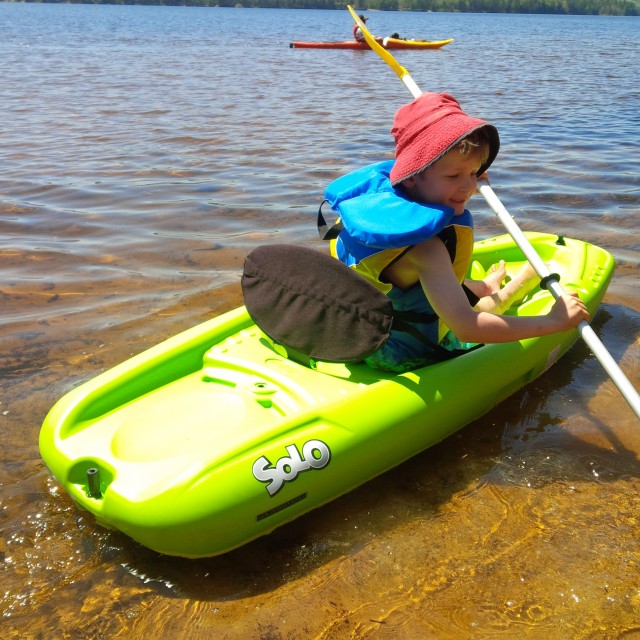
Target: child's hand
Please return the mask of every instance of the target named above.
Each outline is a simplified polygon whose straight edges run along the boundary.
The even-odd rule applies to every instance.
[[[490,295],[500,290],[503,281],[507,274],[506,268],[504,260],[500,260],[500,262],[491,266],[487,275],[482,282],[485,286],[485,291],[483,292],[483,296]]]
[[[487,274],[483,280],[477,280],[465,279],[464,284],[479,298],[490,296],[500,290],[503,281],[507,274],[504,259],[497,264],[492,265]]]
[[[548,316],[559,325],[558,331],[568,330],[577,327],[580,322],[589,320],[590,315],[584,303],[579,299],[578,294],[574,292],[564,294],[557,299]]]

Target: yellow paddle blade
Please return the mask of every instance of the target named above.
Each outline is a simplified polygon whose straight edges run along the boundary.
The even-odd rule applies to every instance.
[[[386,62],[408,88],[414,97],[418,97],[422,93],[415,83],[406,69],[396,61],[392,54],[381,45],[379,43],[368,30],[365,25],[350,5],[346,5],[352,17],[361,30],[367,42],[373,51],[374,51]]]

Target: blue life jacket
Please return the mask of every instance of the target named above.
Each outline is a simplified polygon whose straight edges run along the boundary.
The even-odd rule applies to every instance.
[[[389,175],[394,163],[392,160],[368,166],[336,179],[325,190],[325,200],[339,216],[337,224],[329,228],[319,210],[318,225],[322,237],[331,240],[331,253],[390,297],[395,309],[420,314],[424,319],[414,325],[435,348],[448,332],[448,328],[434,313],[419,284],[405,292],[382,280],[381,275],[385,268],[397,260],[415,245],[435,236],[440,237],[448,250],[455,272],[461,285],[469,268],[473,246],[473,222],[469,210],[456,217],[452,208],[438,205],[423,204],[409,199],[402,189],[391,185]],[[467,290],[471,305],[475,303],[474,296]]]
[[[324,229],[324,237],[332,240],[332,254],[348,266],[352,267],[385,293],[391,290],[392,285],[380,281],[379,277],[382,270],[416,244],[440,234],[449,227],[455,227],[457,239],[456,245],[450,253],[458,279],[461,283],[467,271],[473,245],[473,221],[470,213],[467,209],[462,216],[455,216],[452,207],[422,204],[409,199],[402,189],[391,185],[389,175],[395,161],[391,160],[368,166],[341,177],[332,182],[325,191],[325,199],[339,217],[339,223],[329,230],[319,211],[319,228]]]

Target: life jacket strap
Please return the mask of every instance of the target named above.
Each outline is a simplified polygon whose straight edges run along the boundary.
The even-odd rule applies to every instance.
[[[426,323],[439,320],[437,315],[431,314],[412,312],[393,311],[393,318],[392,329],[407,333],[424,344],[430,347],[434,355],[434,360],[439,362],[451,359],[463,355],[485,345],[479,344],[467,349],[458,349],[450,350],[445,348],[431,340],[409,323]]]
[[[336,239],[344,227],[339,218],[330,228],[322,213],[322,207],[328,200],[324,199],[321,204],[318,211],[317,226],[320,238],[327,241]]]

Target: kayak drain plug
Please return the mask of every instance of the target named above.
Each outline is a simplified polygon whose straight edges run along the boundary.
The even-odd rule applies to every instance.
[[[101,498],[102,496],[100,489],[100,482],[99,469],[95,467],[90,467],[86,472],[88,490],[87,492],[88,496],[92,498]]]
[[[265,408],[270,409],[272,408],[273,404],[272,396],[276,393],[277,389],[275,387],[264,381],[256,381],[250,391],[255,395],[257,403]]]

